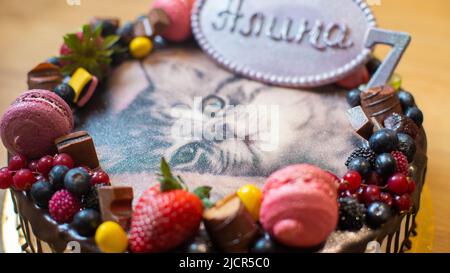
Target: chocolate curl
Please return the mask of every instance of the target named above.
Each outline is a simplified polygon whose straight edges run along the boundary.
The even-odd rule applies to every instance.
[[[368,117],[372,117],[376,118],[379,123],[383,124],[384,119],[393,113],[402,113],[402,108],[398,97],[393,87],[389,86],[382,86],[373,88],[361,93],[361,105],[364,111]]]
[[[143,36],[153,38],[156,36],[161,34],[170,24],[170,19],[168,15],[161,9],[152,9],[147,16],[138,20],[137,21],[134,26],[134,37]]]
[[[374,128],[373,120],[372,122],[367,116],[360,105],[347,111],[347,117],[348,117],[351,124],[351,125],[357,134],[366,139],[369,139],[373,132]]]
[[[51,91],[62,82],[63,77],[58,66],[50,63],[41,63],[31,70],[28,74],[28,89],[42,89]]]
[[[222,251],[232,253],[242,253],[247,252],[259,233],[256,223],[248,212],[243,204],[237,195],[233,194],[220,201],[212,208],[205,211],[203,215],[204,223],[206,229],[215,246]]]
[[[101,215],[103,221],[113,221],[121,225],[124,230],[128,229],[130,221],[132,214],[132,209],[133,191],[132,187],[120,187],[107,186],[98,188],[98,193]]]
[[[99,162],[97,154],[93,140],[91,136],[85,131],[79,131],[61,137],[55,140],[55,144],[57,148],[59,153],[66,153],[70,155],[73,159],[76,166],[87,166],[92,169],[96,169],[99,168]]]

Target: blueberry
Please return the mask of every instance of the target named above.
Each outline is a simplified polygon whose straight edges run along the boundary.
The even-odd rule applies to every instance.
[[[60,62],[58,57],[51,57],[47,59],[47,62],[57,66],[59,67],[60,66]]]
[[[414,106],[415,107],[409,107],[405,112],[405,116],[406,116],[412,119],[419,127],[422,126],[424,119],[424,117],[422,111],[418,108]]]
[[[57,165],[52,168],[48,175],[50,184],[52,185],[55,190],[58,190],[63,188],[64,186],[64,178],[69,169],[68,168],[68,167],[61,165]]]
[[[66,174],[64,178],[64,185],[67,190],[73,194],[79,197],[83,195],[88,194],[91,188],[90,179],[90,177],[88,173],[85,169],[80,167],[81,168],[76,168],[69,170]]]
[[[48,203],[52,197],[55,192],[54,188],[49,182],[41,180],[33,184],[30,191],[31,196],[34,201],[39,207],[46,208],[48,207]]]
[[[67,103],[70,105],[73,101],[75,94],[75,93],[72,87],[69,85],[65,83],[63,83],[55,87],[54,92],[60,97]]]
[[[212,252],[212,250],[211,245],[206,242],[200,241],[195,241],[188,245],[188,246],[186,250],[189,253],[208,253]]]
[[[90,237],[94,235],[98,226],[101,224],[101,219],[100,214],[96,210],[90,209],[86,209],[77,213],[74,217],[71,225],[81,236]]]
[[[416,153],[416,145],[415,141],[410,135],[403,133],[398,133],[398,150],[402,152],[403,154],[407,156],[409,164],[410,163],[414,160],[414,157]]]
[[[415,100],[413,96],[410,92],[402,90],[401,89],[398,93],[398,97],[404,110],[410,107],[414,107],[415,105]]]
[[[278,248],[277,244],[272,240],[268,234],[265,235],[265,236],[257,240],[253,246],[251,250],[251,252],[256,253],[270,253],[277,252]]]
[[[351,107],[355,107],[360,105],[361,102],[360,97],[361,91],[358,89],[354,89],[350,91],[349,91],[346,96],[346,99],[348,103]]]
[[[375,161],[375,168],[377,173],[381,176],[385,178],[386,178],[394,174],[396,167],[396,161],[394,157],[390,154],[388,153],[385,153],[378,155]]]
[[[385,223],[390,219],[392,214],[391,209],[387,204],[380,202],[375,202],[371,204],[370,204],[367,209],[366,220],[367,225],[371,228],[375,229],[379,227]]]
[[[377,131],[370,137],[369,142],[371,149],[378,154],[383,153],[389,153],[395,150],[397,146],[398,142],[397,134],[395,131],[388,129],[382,129]]]
[[[118,29],[117,34],[120,38],[119,43],[123,46],[124,46],[128,47],[129,43],[130,43],[134,36],[134,24],[131,22],[126,22],[122,27]]]
[[[371,166],[370,162],[366,159],[361,157],[357,157],[350,161],[350,162],[348,165],[348,169],[350,170],[357,171],[362,177],[366,177],[371,171]]]
[[[374,75],[380,66],[381,65],[381,61],[378,58],[372,57],[368,62],[366,65],[366,69],[367,68],[369,73],[371,76]]]

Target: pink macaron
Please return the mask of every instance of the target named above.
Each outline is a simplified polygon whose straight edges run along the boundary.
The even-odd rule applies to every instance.
[[[263,199],[260,214],[260,221],[264,229],[274,238],[279,242],[290,247],[312,247],[318,245],[326,240],[326,239],[336,227],[338,218],[337,189],[335,178],[327,172],[315,166],[303,164],[290,166],[273,173],[268,179],[263,189]]]
[[[192,33],[191,28],[191,11],[195,0],[155,0],[152,6],[154,8],[162,9],[169,17],[171,22],[169,27],[161,35],[166,39],[173,42],[181,42],[189,39]]]
[[[0,122],[0,134],[3,143],[10,153],[23,155],[30,159],[35,159],[55,152],[54,140],[72,131],[74,124],[72,112],[68,104],[55,93],[45,90],[31,90],[26,92],[16,99],[5,112]]]

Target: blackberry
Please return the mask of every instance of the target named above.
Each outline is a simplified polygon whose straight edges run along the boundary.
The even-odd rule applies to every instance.
[[[104,186],[108,186],[105,184],[97,184],[90,189],[90,190],[86,195],[82,196],[81,201],[83,208],[92,209],[94,209],[98,211],[100,210],[99,205],[98,193],[97,189]]]
[[[375,162],[376,158],[376,155],[374,151],[369,148],[366,148],[362,147],[353,151],[349,157],[348,158],[345,164],[348,167],[351,161],[356,158],[363,158],[369,161],[369,163],[373,166]]]
[[[339,198],[339,219],[338,226],[340,230],[356,231],[362,228],[364,224],[365,220],[366,210],[364,205],[359,203],[356,199],[347,197],[345,198]]]

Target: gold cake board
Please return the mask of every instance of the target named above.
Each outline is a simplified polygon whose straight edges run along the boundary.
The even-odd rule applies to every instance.
[[[421,207],[416,219],[417,223],[417,236],[410,237],[412,244],[411,250],[406,252],[417,253],[432,253],[435,227],[434,224],[434,216],[430,193],[428,188],[425,184],[421,196]],[[18,231],[19,221],[19,217],[15,214],[11,197],[9,190],[5,195],[2,213],[2,238],[4,252],[9,253],[17,253],[26,252],[21,248],[25,243],[25,238],[20,228]],[[43,248],[44,252],[51,252],[50,247],[43,242]]]

